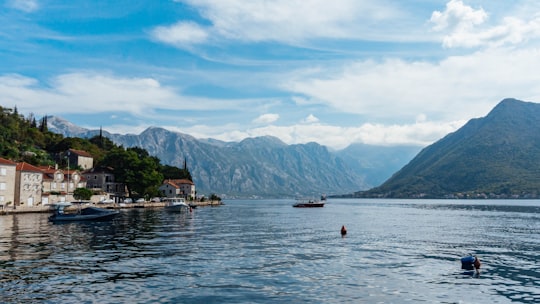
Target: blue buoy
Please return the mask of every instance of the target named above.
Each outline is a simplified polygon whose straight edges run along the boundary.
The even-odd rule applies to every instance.
[[[470,255],[471,256],[468,256],[461,258],[461,268],[463,269],[470,270],[474,270],[474,263],[476,259],[474,256]]]
[[[480,259],[478,257],[474,256],[471,253],[471,255],[461,258],[461,262],[462,266],[461,267],[462,269],[471,270],[476,270],[477,273],[479,273],[481,265]]]

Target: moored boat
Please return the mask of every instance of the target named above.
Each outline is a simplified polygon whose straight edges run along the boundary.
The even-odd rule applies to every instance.
[[[100,208],[94,207],[88,207],[80,209],[73,213],[66,213],[64,209],[69,206],[71,206],[71,203],[63,203],[54,205],[55,209],[54,214],[49,217],[49,221],[55,223],[62,222],[85,221],[99,221],[110,220],[119,214],[119,211]]]
[[[184,198],[166,198],[162,201],[165,202],[165,210],[170,211],[186,211],[190,209],[190,206],[186,203]]]

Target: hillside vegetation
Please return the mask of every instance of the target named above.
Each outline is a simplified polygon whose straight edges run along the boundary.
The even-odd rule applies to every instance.
[[[117,145],[107,138],[97,135],[88,139],[67,137],[47,131],[47,117],[42,118],[38,123],[33,115],[26,117],[19,114],[16,108],[12,109],[0,107],[0,157],[18,162],[25,162],[37,166],[53,166],[58,165],[62,168],[67,168],[65,152],[70,149],[82,150],[91,154],[94,159],[95,167],[104,166],[113,168],[117,182],[125,183],[131,196],[153,196],[158,195],[158,188],[164,179],[192,179],[188,167],[180,168],[161,164],[159,159],[150,155],[146,150],[138,147],[125,148]]]
[[[462,197],[479,198],[483,197],[500,198],[529,198],[538,197],[540,188],[540,104],[525,102],[513,99],[504,99],[485,117],[471,120],[463,127],[424,149],[409,163],[379,187],[367,191],[354,193],[356,197],[424,197],[443,198]]]

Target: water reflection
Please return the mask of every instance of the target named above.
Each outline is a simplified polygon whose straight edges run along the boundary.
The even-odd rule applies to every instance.
[[[511,301],[531,303],[540,301],[539,281],[540,213],[535,205],[512,208],[507,206],[443,203],[431,205],[424,202],[337,201],[317,210],[293,209],[287,201],[233,202],[218,208],[200,208],[191,213],[168,213],[163,210],[136,209],[125,211],[111,222],[50,224],[46,214],[13,215],[0,217],[0,292],[3,302],[94,302],[107,303],[126,302],[271,303],[275,302],[332,303],[385,302],[502,303]],[[459,258],[469,253],[477,254],[483,262],[480,276],[464,273],[460,268]],[[347,226],[347,236],[342,238],[340,232],[341,225]]]

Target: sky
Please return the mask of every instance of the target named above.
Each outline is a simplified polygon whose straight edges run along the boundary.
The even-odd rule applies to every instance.
[[[470,119],[484,116],[505,97],[537,102],[540,98],[540,1],[525,0],[503,1],[481,0],[332,0],[189,0],[93,1],[7,0],[0,3],[0,107],[16,108],[22,115],[54,115],[86,128],[122,134],[138,134],[149,127],[160,127],[202,138],[236,141],[249,137],[272,135],[289,144],[316,142],[338,151],[354,143],[390,146],[403,145],[427,146],[464,125]]]

